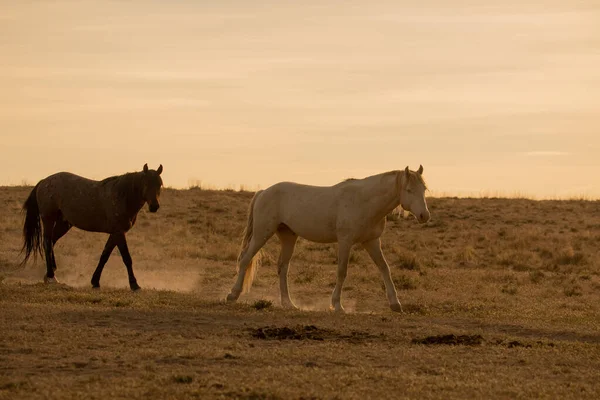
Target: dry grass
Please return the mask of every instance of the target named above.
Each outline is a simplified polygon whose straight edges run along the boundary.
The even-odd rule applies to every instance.
[[[166,189],[158,214],[142,213],[128,238],[141,293],[129,293],[126,273],[117,251],[106,266],[100,291],[91,290],[88,284],[107,236],[74,230],[57,244],[58,277],[66,285],[48,286],[39,283],[45,271],[41,262],[18,268],[22,221],[19,209],[30,188],[0,188],[0,398],[239,398],[243,399],[400,398],[594,398],[600,389],[596,373],[600,368],[600,202],[577,200],[477,199],[431,198],[432,221],[423,226],[402,217],[390,221],[382,241],[405,313],[398,315],[389,311],[378,272],[363,250],[354,249],[343,300],[349,315],[333,315],[327,309],[335,278],[336,246],[299,241],[290,272],[291,297],[304,311],[285,311],[279,307],[275,261],[278,255],[277,239],[270,240],[254,289],[234,306],[222,302],[233,283],[238,246],[252,192]],[[278,335],[263,338],[255,333],[269,328]]]

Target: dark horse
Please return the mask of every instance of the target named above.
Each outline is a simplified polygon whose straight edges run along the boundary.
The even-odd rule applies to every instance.
[[[135,224],[137,215],[144,204],[148,203],[150,213],[159,210],[159,199],[162,182],[160,175],[163,169],[161,164],[157,170],[149,170],[146,163],[141,171],[107,178],[101,181],[90,180],[67,172],[60,172],[43,179],[35,186],[23,206],[23,210],[26,214],[23,229],[25,257],[23,263],[27,261],[31,254],[44,253],[48,272],[44,278],[45,282],[57,282],[55,275],[56,265],[53,246],[73,226],[86,231],[106,233],[110,234],[100,258],[99,263],[91,279],[92,286],[96,288],[100,286],[100,279],[104,266],[115,246],[119,249],[128,273],[130,288],[134,290],[140,289],[133,272],[132,261],[128,248],[125,235]]]

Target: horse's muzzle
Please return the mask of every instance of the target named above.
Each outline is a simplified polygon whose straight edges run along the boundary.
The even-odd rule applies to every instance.
[[[149,211],[153,213],[157,212],[160,207],[160,205],[158,204],[149,204]]]
[[[418,222],[422,224],[428,222],[430,218],[430,213],[428,212],[424,212],[426,213],[420,213],[417,217]]]

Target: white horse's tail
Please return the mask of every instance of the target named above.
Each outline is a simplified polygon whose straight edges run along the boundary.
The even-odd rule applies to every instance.
[[[257,198],[262,191],[263,190],[258,190],[255,194],[250,204],[249,208],[247,224],[243,234],[243,238],[240,251],[237,262],[237,270],[239,274],[240,261],[247,251],[251,240],[253,236],[253,212],[255,203]],[[246,269],[242,289],[243,293],[247,293],[249,292],[257,272],[260,261],[261,254],[259,251],[251,260]]]

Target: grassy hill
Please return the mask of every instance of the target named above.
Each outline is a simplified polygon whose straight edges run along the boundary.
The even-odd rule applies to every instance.
[[[600,389],[597,377],[600,360],[600,201],[560,200],[429,198],[432,221],[421,226],[411,217],[389,221],[382,242],[405,313],[398,315],[389,311],[380,275],[364,250],[354,248],[343,295],[347,315],[334,315],[327,310],[335,281],[336,247],[299,240],[290,269],[290,294],[302,311],[287,311],[280,309],[276,267],[278,241],[271,239],[252,291],[233,306],[223,302],[235,278],[235,262],[252,192],[165,189],[158,214],[142,211],[128,239],[141,292],[129,292],[126,272],[116,249],[105,269],[99,291],[88,285],[108,235],[71,230],[56,246],[58,287],[41,284],[45,269],[42,261],[19,268],[22,221],[20,208],[31,187],[0,187],[0,366],[0,398],[235,398],[258,399],[297,398],[383,398],[408,396],[421,398],[516,397],[594,398]]]

